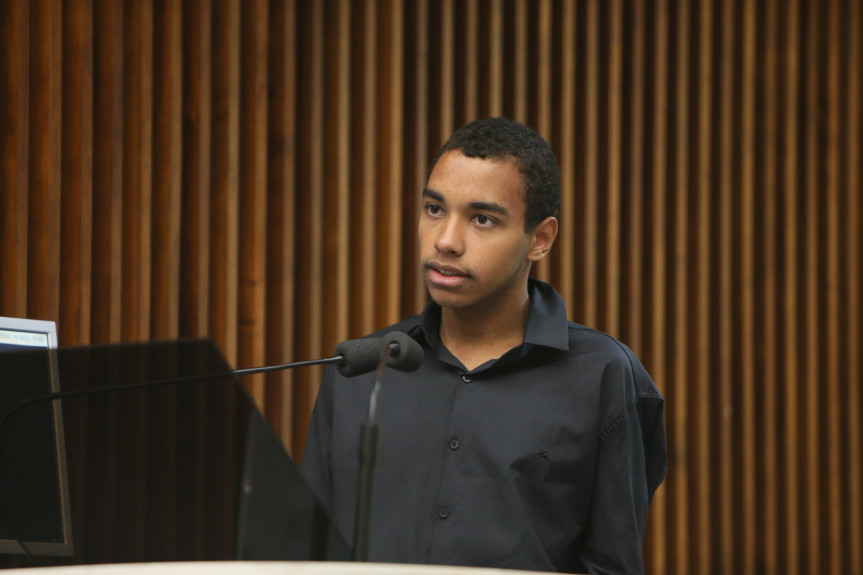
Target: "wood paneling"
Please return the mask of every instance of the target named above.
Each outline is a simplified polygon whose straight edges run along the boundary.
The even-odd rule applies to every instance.
[[[361,335],[421,310],[427,298],[419,273],[415,230],[421,190],[432,155],[456,127],[472,118],[502,114],[530,124],[547,137],[559,156],[563,181],[560,233],[552,257],[534,271],[564,293],[572,319],[618,336],[640,355],[666,397],[670,469],[651,510],[645,553],[651,573],[863,573],[863,407],[861,363],[861,150],[863,146],[863,8],[853,0],[541,0],[361,0],[133,0],[0,1],[0,314],[57,320],[63,345],[210,335],[237,368],[326,356],[339,340]],[[300,456],[321,369],[306,369],[247,380],[251,392],[294,455]]]

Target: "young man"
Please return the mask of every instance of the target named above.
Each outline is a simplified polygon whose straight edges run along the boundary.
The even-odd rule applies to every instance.
[[[560,180],[556,159],[548,144],[530,128],[498,117],[472,122],[455,133],[438,154],[423,193],[424,205],[418,229],[423,273],[432,300],[423,313],[380,331],[378,337],[395,330],[406,332],[423,346],[425,358],[417,373],[388,372],[377,409],[380,432],[370,551],[371,561],[444,564],[588,573],[643,573],[641,551],[649,503],[667,468],[662,396],[632,352],[612,337],[568,321],[563,299],[551,286],[529,277],[531,264],[547,256],[557,235]],[[323,377],[303,458],[303,471],[350,542],[356,510],[359,430],[367,415],[370,376],[346,379],[330,366]]]

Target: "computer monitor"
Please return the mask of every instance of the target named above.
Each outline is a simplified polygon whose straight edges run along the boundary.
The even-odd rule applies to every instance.
[[[28,398],[59,391],[56,351],[58,347],[55,322],[37,320],[0,317],[0,418],[5,419],[0,430],[0,554],[28,554],[34,556],[70,556],[73,552],[63,421],[60,401],[37,401],[6,415],[15,405]]]

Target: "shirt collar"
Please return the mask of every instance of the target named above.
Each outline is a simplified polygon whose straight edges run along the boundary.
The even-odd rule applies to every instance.
[[[524,335],[524,343],[564,350],[569,349],[568,325],[565,304],[561,295],[549,284],[530,276],[528,280],[528,290],[530,302]],[[436,347],[440,339],[439,332],[441,313],[441,307],[432,300],[426,307],[421,316],[421,323],[410,331],[421,330],[430,344]]]
[[[528,313],[525,330],[524,342],[564,350],[569,349],[568,322],[564,300],[560,294],[549,284],[534,278],[529,278],[528,289],[531,304]]]

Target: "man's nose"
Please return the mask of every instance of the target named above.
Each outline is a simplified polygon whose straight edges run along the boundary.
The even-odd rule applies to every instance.
[[[438,252],[454,255],[461,255],[464,250],[463,226],[459,223],[457,219],[450,217],[441,223],[438,235],[435,242],[435,247]]]

